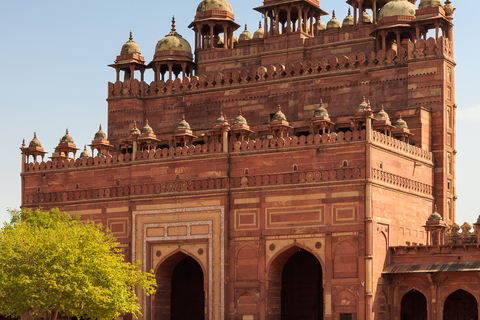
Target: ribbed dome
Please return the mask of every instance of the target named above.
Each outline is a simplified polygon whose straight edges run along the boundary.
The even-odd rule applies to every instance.
[[[131,30],[129,39],[122,47],[120,55],[132,54],[136,54],[140,55],[141,54],[140,47],[133,41],[132,32]]]
[[[380,11],[378,18],[380,20],[383,18],[395,16],[415,16],[416,10],[416,6],[407,0],[392,0],[383,7]]]
[[[107,138],[106,134],[102,131],[102,128],[100,124],[99,129],[99,131],[95,134],[94,139],[95,140],[106,140]]]
[[[223,11],[227,11],[233,14],[233,11],[231,6],[230,3],[225,0],[203,0],[198,6],[196,12],[201,12],[213,10]]]
[[[371,16],[365,11],[363,13],[363,22],[366,23],[373,23],[373,20]]]
[[[36,134],[35,132],[34,135],[34,136],[32,140],[30,141],[29,146],[30,147],[42,147],[40,141],[37,139]]]
[[[172,22],[172,31],[169,33],[162,39],[158,42],[155,48],[155,52],[168,51],[170,50],[183,51],[191,53],[191,47],[189,43],[182,36],[176,32],[175,25],[175,21],[173,17]]]
[[[279,107],[278,111],[273,115],[272,120],[273,121],[287,121],[286,117],[282,111],[281,112],[281,107]]]
[[[440,214],[436,211],[435,212],[431,214],[428,218],[428,221],[442,221],[443,219]]]
[[[334,10],[332,14],[332,18],[327,24],[327,29],[337,28],[341,28],[341,24],[339,20],[335,18],[335,12]]]
[[[81,153],[79,157],[80,158],[87,158],[91,157],[90,153],[87,151],[86,146],[84,146],[84,150]]]
[[[438,7],[443,6],[441,0],[421,0],[419,5],[418,9],[421,9],[433,7]]]
[[[328,111],[324,108],[323,103],[323,102],[321,99],[319,107],[314,111],[314,117],[325,117],[329,118],[329,116]]]
[[[407,123],[400,117],[402,116],[399,116],[399,119],[395,122],[394,126],[397,128],[402,128],[407,129],[408,127]]]
[[[224,112],[222,112],[220,117],[216,119],[218,120],[215,121],[215,126],[218,126],[223,124],[225,120],[223,113]]]
[[[388,115],[384,110],[383,106],[382,104],[382,108],[381,111],[378,112],[375,118],[375,120],[382,121],[390,121],[390,119]]]
[[[326,26],[325,26],[324,22],[319,19],[317,23],[317,30],[320,31],[326,30]]]
[[[139,135],[141,133],[139,129],[137,128],[136,123],[135,121],[134,123],[134,127],[130,130],[129,135],[133,135],[135,134]]]
[[[149,126],[148,121],[147,119],[145,125],[142,129],[141,132],[141,134],[154,134],[154,133],[153,129]]]
[[[233,124],[234,125],[239,124],[243,124],[247,125],[247,123],[246,119],[242,116],[241,111],[240,109],[239,111],[239,115],[234,119]]]
[[[365,98],[366,97],[363,97],[363,101],[361,102],[357,108],[357,112],[362,112],[368,109],[368,104]]]
[[[73,139],[69,134],[68,129],[66,129],[66,134],[61,138],[61,142],[64,143],[74,143]]]
[[[181,121],[178,124],[176,129],[179,130],[190,130],[190,125],[185,121],[185,117],[183,117]]]
[[[251,40],[253,37],[247,29],[247,25],[245,25],[245,30],[241,33],[239,37],[239,41],[244,41]]]
[[[351,16],[351,12],[349,8],[348,14],[344,19],[342,25],[342,27],[349,26],[353,26],[354,24],[354,19],[352,15]]]
[[[254,32],[253,38],[255,39],[264,38],[264,31],[262,27],[261,22],[259,24],[259,28],[258,30]]]

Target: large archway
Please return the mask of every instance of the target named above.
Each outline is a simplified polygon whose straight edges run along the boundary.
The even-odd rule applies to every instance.
[[[478,310],[477,301],[475,297],[471,294],[464,290],[459,289],[448,296],[448,297],[445,301],[444,305],[443,320],[469,320],[478,319]]]
[[[403,296],[401,303],[401,320],[427,320],[427,301],[424,295],[420,292],[416,290],[412,290],[407,293]]]
[[[191,257],[181,252],[178,252],[165,260],[159,267],[156,273],[157,287],[157,291],[153,299],[153,320],[187,320],[196,319],[201,320],[205,319],[204,273],[199,263]]]
[[[286,250],[273,259],[269,269],[269,284],[267,304],[269,309],[268,315],[268,319],[283,320],[298,320],[323,319],[323,280],[322,269],[319,260],[311,253],[305,250],[295,246]]]

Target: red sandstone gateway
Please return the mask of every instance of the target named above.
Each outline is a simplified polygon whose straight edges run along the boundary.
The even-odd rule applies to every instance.
[[[48,161],[36,135],[28,147],[23,144],[22,203],[24,207],[55,207],[104,224],[116,235],[127,260],[142,260],[144,269],[155,269],[159,286],[154,298],[141,297],[144,319],[239,319],[246,320],[357,319],[477,319],[480,294],[477,275],[480,270],[479,225],[455,225],[455,99],[452,3],[438,0],[348,0],[352,10],[341,23],[334,13],[326,25],[320,18],[326,15],[316,0],[266,0],[256,10],[264,16],[263,24],[252,35],[246,28],[237,38],[238,28],[231,5],[226,0],[202,0],[190,26],[195,34],[194,48],[174,29],[158,42],[152,61],[147,64],[131,34],[112,67],[116,70],[116,82],[108,84],[108,135],[100,128],[90,145],[92,154],[85,149],[76,159],[76,146],[68,131]],[[143,81],[145,72],[154,72],[154,82]],[[425,37],[433,29],[434,38]]]

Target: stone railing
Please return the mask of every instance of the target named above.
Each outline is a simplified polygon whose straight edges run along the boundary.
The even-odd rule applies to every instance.
[[[406,178],[374,168],[373,171],[373,179],[381,182],[411,191],[431,196],[433,195],[433,186],[410,179]]]
[[[409,155],[429,162],[433,162],[433,153],[423,149],[414,146],[377,131],[373,131],[372,140],[373,142],[378,144],[386,148],[397,152],[399,151],[405,153]]]

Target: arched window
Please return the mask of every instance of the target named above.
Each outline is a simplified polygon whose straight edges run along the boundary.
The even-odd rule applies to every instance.
[[[401,306],[401,320],[427,320],[427,302],[425,296],[420,292],[414,289],[405,294],[402,299]]]

